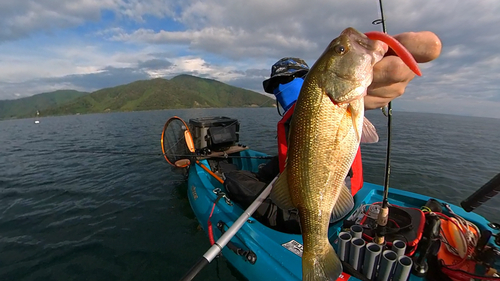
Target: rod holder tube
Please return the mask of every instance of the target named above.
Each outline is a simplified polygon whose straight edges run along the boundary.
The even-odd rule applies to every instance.
[[[339,242],[338,247],[338,253],[340,260],[347,262],[349,261],[349,256],[350,246],[352,238],[351,234],[348,232],[341,232],[338,237]]]
[[[395,240],[392,242],[392,246],[391,249],[396,253],[398,257],[404,256],[405,254],[406,248],[406,244],[404,241],[400,240]]]
[[[407,256],[400,256],[398,259],[397,264],[396,262],[395,272],[393,276],[393,281],[407,281],[413,264],[413,262],[411,258]]]
[[[390,278],[396,263],[397,259],[397,255],[394,251],[390,250],[386,250],[382,252],[382,253],[379,270],[378,274],[377,281],[388,281]]]
[[[359,270],[361,269],[361,265],[363,261],[363,258],[365,247],[366,242],[361,238],[353,238],[351,241],[349,256],[349,263],[355,270]]]
[[[382,246],[375,243],[368,243],[366,246],[363,267],[362,272],[367,279],[372,280],[375,274],[374,273],[377,267],[382,251]]]
[[[350,232],[352,237],[355,238],[362,238],[363,228],[361,225],[352,225],[350,228]]]

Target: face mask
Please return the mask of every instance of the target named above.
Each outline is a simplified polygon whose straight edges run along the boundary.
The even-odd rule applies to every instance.
[[[274,89],[273,93],[284,110],[287,111],[295,102],[299,96],[300,90],[304,81],[303,78],[295,78],[295,79],[285,84],[281,84],[276,88]]]

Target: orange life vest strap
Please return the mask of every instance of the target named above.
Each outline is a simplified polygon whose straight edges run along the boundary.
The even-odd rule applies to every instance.
[[[351,192],[353,196],[363,187],[363,169],[361,155],[361,150],[359,146],[355,157],[355,158],[351,167],[353,174],[351,178]]]
[[[278,137],[277,135],[278,145],[278,156],[280,173],[284,171],[286,161],[287,153],[287,130],[288,126],[287,125],[290,121],[290,119],[294,111],[295,107],[295,103],[294,103],[291,108],[287,111],[286,112],[280,121],[278,122],[277,129]]]

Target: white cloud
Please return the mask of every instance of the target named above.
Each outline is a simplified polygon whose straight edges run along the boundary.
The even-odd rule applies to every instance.
[[[144,42],[154,44],[188,44],[192,50],[208,52],[224,56],[230,58],[238,59],[246,57],[268,57],[273,53],[276,57],[284,50],[295,53],[304,53],[305,50],[318,48],[317,44],[306,39],[293,36],[287,37],[280,34],[252,32],[244,29],[222,28],[209,27],[198,30],[193,30],[173,32],[162,30],[156,33],[152,30],[142,29],[137,30],[130,34],[122,32],[111,37],[111,40],[133,42]]]
[[[100,19],[100,13],[102,9],[112,8],[112,0],[77,0],[67,1],[45,0],[36,1],[26,0],[5,0],[0,2],[0,26],[3,26],[0,30],[0,41],[13,40],[28,36],[34,32],[41,31],[48,31],[55,28],[64,28],[70,26],[75,26],[83,23],[87,20],[96,21]]]
[[[0,98],[31,94],[43,88],[50,89],[64,86],[88,89],[93,80],[98,85],[104,85],[106,81],[103,77],[114,77],[109,82],[145,77],[167,77],[180,73],[190,73],[261,91],[261,82],[268,76],[271,64],[285,56],[303,57],[311,66],[329,42],[348,26],[353,26],[362,31],[377,30],[381,27],[371,25],[371,21],[379,17],[377,1],[352,0],[348,3],[344,1],[252,0],[248,1],[222,0],[185,1],[177,0],[78,0],[71,1],[53,0],[8,0],[0,2],[0,89]],[[430,30],[439,35],[443,43],[442,56],[434,62],[421,65],[424,76],[413,81],[400,101],[435,108],[426,102],[453,104],[457,107],[474,106],[489,108],[500,100],[500,56],[498,51],[500,22],[500,1],[492,0],[463,1],[457,0],[430,1],[384,0],[384,6],[389,33],[393,34],[413,30]],[[480,103],[490,101],[489,106]]]
[[[146,1],[138,0],[73,0],[69,1],[61,0],[2,0],[0,4],[0,41],[16,40],[24,37],[28,37],[35,32],[44,32],[59,29],[63,29],[80,25],[88,21],[95,22],[100,21],[103,11],[110,11],[120,18],[131,19],[135,21],[144,22],[145,16],[164,17],[174,17],[176,8],[182,1],[166,0],[150,0]]]

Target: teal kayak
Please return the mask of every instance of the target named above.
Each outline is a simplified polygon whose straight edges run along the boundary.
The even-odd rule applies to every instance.
[[[301,256],[302,252],[302,236],[298,234],[282,232],[265,225],[252,216],[231,239],[230,245],[222,249],[222,254],[247,280],[302,280]],[[188,196],[191,207],[201,226],[215,241],[244,213],[244,208],[227,196],[227,191],[217,176],[206,170],[214,159],[204,159],[190,165],[188,171]],[[424,214],[426,204],[431,200],[443,207],[441,218],[454,216],[462,218],[466,221],[477,226],[476,237],[479,233],[487,232],[492,234],[484,243],[487,249],[499,250],[495,238],[499,231],[496,224],[492,224],[483,217],[474,213],[465,212],[461,207],[453,205],[441,200],[410,192],[391,188],[388,197],[390,204],[404,210],[412,210],[416,213]],[[340,233],[349,233],[349,220],[354,221],[357,212],[365,211],[383,200],[383,186],[368,183],[364,183],[363,188],[354,195],[355,208],[343,220],[330,224],[329,231],[329,239],[338,254],[340,245],[338,237]],[[227,155],[231,157],[217,159],[229,162],[237,169],[257,173],[260,167],[269,161],[266,154],[249,149]],[[411,259],[413,264],[425,262],[422,255],[425,242],[429,244],[424,229],[428,226],[425,222],[425,217],[419,218],[417,214],[416,220],[420,220],[412,230],[416,236],[416,240],[406,241],[408,248],[413,247]],[[351,269],[346,256],[344,271],[349,268],[351,272],[346,272],[338,279],[347,280],[371,280],[366,278],[362,271]],[[418,274],[414,269],[407,279],[411,280],[432,279],[425,274]],[[383,258],[379,257],[374,269],[380,273]],[[364,233],[363,238],[369,244],[370,236]],[[390,279],[397,280],[391,276],[397,273],[393,266]],[[360,260],[361,267],[367,268]],[[451,270],[464,270],[458,267]],[[440,253],[444,252],[441,245]],[[209,220],[213,227],[209,227]]]

